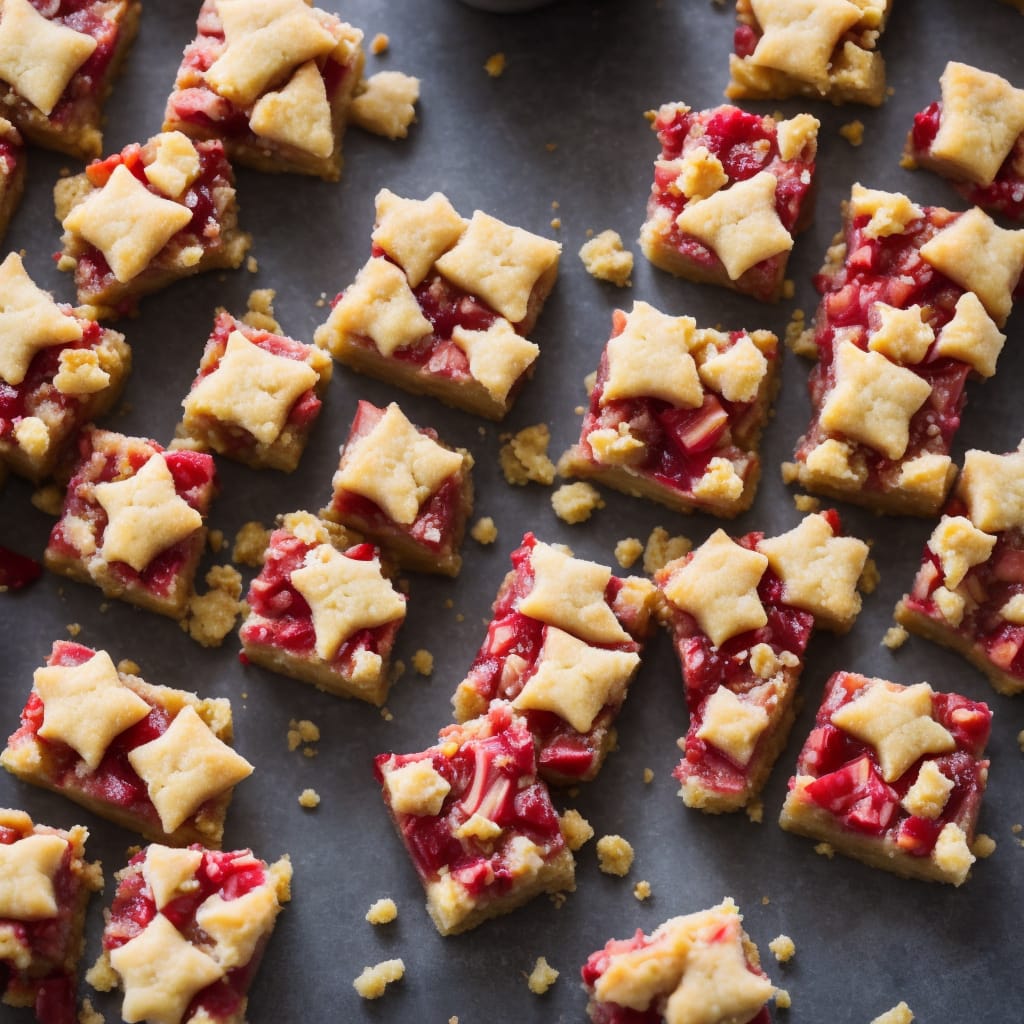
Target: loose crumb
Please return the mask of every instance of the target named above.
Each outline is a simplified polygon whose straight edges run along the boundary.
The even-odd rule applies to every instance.
[[[390,40],[388,35],[384,33],[377,33],[371,41],[369,49],[372,54],[376,56],[382,55],[388,51]]]
[[[619,835],[612,834],[601,837],[597,843],[597,853],[599,861],[599,867],[602,872],[622,877],[628,873],[634,860],[634,849],[626,839]]]
[[[912,1024],[914,1016],[906,1002],[902,1001],[888,1011],[875,1018],[870,1024]]]
[[[139,665],[134,661],[126,658],[120,660],[117,664],[117,670],[120,674],[138,676],[141,670]]]
[[[627,287],[631,285],[631,275],[634,263],[634,254],[623,247],[621,235],[610,229],[602,232],[583,244],[579,251],[579,255],[588,273],[594,278],[612,283],[619,287]]]
[[[382,898],[372,903],[365,916],[365,920],[373,925],[381,925],[393,922],[398,916],[397,906],[392,898]]]
[[[299,804],[304,808],[311,809],[318,807],[321,801],[320,796],[317,791],[311,788],[308,788],[303,790],[298,799]]]
[[[817,854],[824,856],[829,859],[833,859],[835,852],[831,844],[825,842],[821,842],[815,845],[814,850]]]
[[[643,769],[643,780],[645,784],[650,784],[654,778],[654,774],[653,770],[648,767]]]
[[[805,314],[802,309],[795,309],[786,328],[784,340],[787,347],[797,355],[805,358],[814,359],[817,355],[817,348],[814,342],[813,331],[807,329]]]
[[[249,273],[256,274],[259,269],[258,260],[253,256],[248,256],[246,263],[246,268]]]
[[[505,72],[507,62],[504,52],[496,52],[486,59],[484,68],[488,75],[493,78],[498,78]]]
[[[652,894],[651,884],[645,880],[640,880],[634,887],[633,894],[636,899],[641,902],[647,900]]]
[[[1011,832],[1016,835],[1020,835],[1024,830],[1024,825],[1018,823],[1011,826]]]
[[[791,1008],[792,1004],[791,996],[787,990],[779,988],[777,988],[775,994],[775,1003],[777,1008],[785,1010]]]
[[[399,981],[404,977],[405,967],[403,960],[399,958],[384,961],[372,967],[368,966],[364,968],[361,974],[353,981],[353,985],[357,992],[362,998],[370,1000],[379,998],[383,995],[388,984]]]
[[[552,506],[558,518],[569,524],[575,524],[587,521],[595,510],[603,508],[605,504],[596,488],[584,480],[563,485],[551,494]]]
[[[783,283],[781,295],[785,299],[792,299],[795,293],[795,282],[791,279],[785,279]]]
[[[844,124],[838,129],[839,133],[851,146],[858,147],[863,143],[865,125],[859,120],[854,120]]]
[[[652,575],[672,561],[688,553],[692,547],[692,542],[684,536],[670,536],[663,527],[659,526],[654,528],[647,540],[644,552],[643,567],[645,572]]]
[[[530,991],[537,995],[544,995],[558,978],[560,972],[549,965],[544,957],[538,957],[532,971],[527,979],[527,983]]]
[[[224,532],[218,529],[213,529],[208,532],[207,539],[207,543],[210,551],[216,554],[224,547]]]
[[[793,499],[794,507],[799,511],[803,513],[813,513],[819,511],[821,504],[819,499],[810,495],[802,494],[794,494]]]
[[[630,568],[644,552],[644,545],[638,538],[630,537],[618,541],[614,550],[615,559],[622,568]]]
[[[561,909],[567,898],[567,894],[564,892],[557,892],[553,893],[549,893],[548,898],[556,910]]]
[[[62,510],[64,493],[54,485],[47,485],[33,492],[30,499],[33,506],[45,514],[53,516],[59,516]]]
[[[896,625],[889,628],[884,635],[882,640],[882,644],[891,650],[895,650],[903,646],[909,637],[908,631],[901,625]]]
[[[876,589],[881,579],[881,575],[876,562],[869,557],[866,562],[858,584],[860,589],[866,594],[872,594]]]
[[[544,145],[547,152],[554,152],[558,149],[558,144],[553,142],[549,142]]]
[[[561,218],[556,217],[551,219],[550,224],[551,228],[555,230],[560,230],[562,226]]]
[[[430,676],[434,668],[434,657],[427,649],[419,649],[412,656],[412,664],[415,671],[419,674],[425,676]]]
[[[320,729],[315,723],[309,720],[294,720],[290,721],[287,736],[288,749],[293,752],[303,743],[307,744],[319,742],[321,736]]]
[[[239,530],[235,538],[232,554],[232,561],[238,564],[254,567],[262,566],[266,549],[270,539],[270,531],[266,529],[258,521],[251,521],[244,524]]]
[[[492,517],[487,516],[479,518],[470,531],[471,537],[478,543],[482,545],[488,545],[494,543],[498,536],[498,531],[496,526]]]
[[[93,1006],[90,999],[84,998],[78,1017],[78,1024],[105,1024],[105,1019]]]
[[[771,901],[770,897],[766,895],[761,898],[761,903],[764,907],[770,905]]]
[[[784,484],[793,484],[798,478],[798,468],[796,463],[784,461],[780,467],[782,480]]]
[[[380,717],[387,722],[391,722],[394,720],[394,716],[392,712],[385,706],[380,708]]]
[[[990,836],[984,833],[980,833],[975,836],[974,842],[971,847],[971,852],[980,859],[985,859],[991,856],[995,852],[997,845],[996,841]]]
[[[233,629],[241,610],[242,577],[232,565],[212,566],[206,575],[205,581],[209,589],[202,595],[193,593],[189,600],[186,615],[181,624],[191,637],[204,647],[218,647]]]
[[[248,326],[278,334],[284,333],[275,316],[273,304],[276,293],[274,289],[254,289],[247,298],[247,311],[243,320]]]
[[[759,799],[748,802],[745,808],[746,814],[749,820],[754,823],[761,824],[763,821],[763,801]]]
[[[587,820],[576,809],[568,809],[560,817],[560,829],[567,845],[572,852],[576,852],[594,836],[594,829]]]
[[[1024,729],[1017,736],[1018,745],[1022,752],[1024,752]]]
[[[525,428],[514,435],[502,435],[503,442],[499,454],[500,464],[507,482],[514,485],[524,485],[530,481],[550,486],[555,476],[555,466],[548,456],[547,452],[551,437],[547,424],[540,423]]]
[[[768,947],[779,963],[785,963],[792,959],[796,952],[795,944],[791,937],[785,934],[781,934],[769,942]]]
[[[80,624],[76,622],[77,623],[70,623],[66,625],[66,630],[71,637],[77,637],[81,632],[82,628]]]

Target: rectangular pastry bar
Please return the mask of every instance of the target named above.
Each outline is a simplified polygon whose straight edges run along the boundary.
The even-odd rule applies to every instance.
[[[283,516],[269,541],[261,571],[251,584],[246,600],[249,611],[239,633],[247,661],[312,684],[327,692],[382,705],[388,696],[391,652],[406,613],[406,597],[396,591],[382,568],[377,548],[333,523],[325,522],[303,511]]]
[[[955,694],[935,692],[924,682],[909,687],[840,670],[829,679],[814,728],[801,751],[779,822],[784,829],[829,843],[835,850],[874,866],[907,877],[962,885],[975,859],[971,849],[990,764],[982,755],[990,733],[992,713],[986,705]]]
[[[279,914],[291,897],[292,866],[287,855],[268,865],[247,849],[225,852],[207,849],[197,844],[181,850],[154,844],[135,854],[117,877],[118,885],[103,934],[103,953],[86,978],[99,991],[123,990],[122,1019],[159,1021],[163,1024],[245,1024],[248,993]]]
[[[888,513],[934,516],[942,505],[955,474],[949,453],[964,403],[964,386],[969,376],[992,377],[1005,337],[999,329],[1005,323],[1024,264],[1024,232],[1001,229],[979,208],[960,213],[939,207],[919,207],[904,195],[854,186],[844,212],[845,234],[829,251],[828,260],[816,283],[822,295],[812,333],[818,361],[808,380],[813,416],[806,434],[797,442],[795,477],[807,490]]]
[[[862,540],[842,536],[838,514],[830,510],[809,515],[794,529],[771,539],[756,531],[733,541],[720,529],[691,554],[667,564],[654,578],[664,598],[664,612],[683,671],[690,718],[687,736],[678,742],[684,755],[674,773],[681,786],[679,795],[688,806],[715,813],[737,810],[757,797],[788,737],[795,715],[794,704],[806,647],[815,626],[845,634],[852,626],[862,606],[857,588],[869,551]]]
[[[317,331],[314,339],[344,365],[414,392],[432,395],[451,405],[497,421],[504,417],[531,371],[540,349],[527,339],[556,280],[561,245],[477,211],[467,222],[439,192],[423,200],[404,199],[383,188],[376,197],[376,219],[371,256],[350,287],[337,297],[329,318]]]
[[[613,315],[612,335],[601,357],[578,442],[563,455],[558,468],[563,475],[591,478],[632,495],[650,498],[680,512],[701,511],[730,518],[750,507],[762,471],[757,448],[778,387],[780,365],[777,336],[767,331],[731,332],[697,328],[693,318],[669,316],[638,300],[629,314],[617,309]]]
[[[687,280],[720,285],[764,301],[776,302],[782,293],[789,254],[796,234],[808,227],[813,216],[813,187],[819,120],[805,113],[786,120],[753,114],[728,105],[695,113],[684,103],[668,103],[648,114],[663,150],[654,167],[654,178],[640,239],[643,252],[653,264]]]
[[[442,936],[469,930],[485,920],[511,911],[539,894],[573,891],[575,866],[545,784],[538,778],[533,736],[507,702],[495,702],[483,717],[441,730],[437,745],[416,754],[380,754],[376,759],[376,772],[388,810],[427,893],[427,910]]]
[[[988,676],[996,691],[1006,695],[1024,692],[1024,476],[1024,450],[1001,455],[969,449],[955,493],[925,547],[922,561],[911,590],[896,606],[896,621],[914,632],[959,652]]]
[[[0,764],[18,778],[61,794],[104,818],[153,840],[180,847],[196,841],[218,848],[234,786],[252,773],[252,766],[228,745],[232,738],[231,703],[225,699],[199,699],[195,694],[150,683],[116,668],[109,654],[69,641],[56,641],[45,666],[35,671],[33,688],[21,715],[21,724],[0,756]]]
[[[92,894],[104,887],[100,863],[85,861],[85,846],[89,833],[82,825],[66,830],[34,824],[28,813],[0,807],[0,993],[5,1006],[34,1008],[38,1024],[77,1024],[77,969],[84,945],[84,931],[87,906]]]
[[[513,569],[506,575],[493,605],[487,636],[453,698],[456,721],[464,722],[485,713],[492,700],[511,701],[512,708],[522,715],[537,744],[539,774],[550,783],[570,785],[593,779],[616,741],[614,725],[639,666],[644,642],[652,631],[655,593],[649,582],[639,577],[616,578],[606,566],[572,557],[528,533],[511,557]]]

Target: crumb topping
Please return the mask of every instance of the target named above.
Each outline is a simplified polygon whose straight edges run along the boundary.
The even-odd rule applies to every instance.
[[[550,430],[546,424],[540,423],[525,428],[509,438],[502,446],[499,453],[500,464],[507,483],[515,485],[524,485],[529,481],[550,485],[554,479],[556,467],[547,454],[550,438]]]
[[[572,852],[576,852],[594,836],[594,829],[578,810],[568,808],[560,817],[559,822],[561,831],[567,845]]]
[[[921,766],[916,780],[904,796],[901,802],[905,810],[910,814],[931,820],[939,817],[942,813],[954,784],[932,760],[927,760]]]

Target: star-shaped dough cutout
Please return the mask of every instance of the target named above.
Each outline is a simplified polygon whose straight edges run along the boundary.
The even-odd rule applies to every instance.
[[[376,196],[376,223],[371,240],[394,259],[405,272],[410,286],[414,288],[424,280],[438,258],[455,244],[465,230],[468,223],[455,209],[442,193],[434,192],[426,200],[413,200],[400,197],[384,188]]]
[[[187,415],[210,415],[225,423],[236,425],[246,430],[262,444],[271,445],[281,434],[293,406],[299,397],[315,385],[318,379],[316,371],[304,361],[274,354],[263,349],[236,330],[230,333],[225,350],[215,370],[203,378],[182,403]]]
[[[757,549],[766,556],[773,571],[783,580],[785,602],[813,614],[820,625],[843,630],[849,627],[860,611],[861,601],[857,586],[869,553],[868,545],[856,538],[835,536],[827,519],[822,514],[814,513],[805,517],[797,527],[777,537],[765,539],[758,543]]]
[[[123,480],[96,484],[94,491],[96,500],[107,512],[108,522],[103,534],[102,557],[109,561],[125,562],[138,572],[143,571],[159,553],[189,536],[202,526],[202,516],[176,493],[173,476],[162,453],[155,453],[134,475]]]
[[[555,627],[548,627],[534,673],[512,704],[519,710],[547,710],[561,716],[579,733],[587,733],[603,707],[620,699],[631,676],[640,663],[639,655],[634,652],[613,651],[592,646]]]
[[[893,460],[902,458],[908,446],[910,421],[932,393],[931,385],[911,370],[897,365],[878,352],[865,352],[850,341],[841,341],[835,351],[835,383],[822,406],[820,414],[820,425],[831,434],[837,433],[866,445]]]
[[[704,704],[702,723],[696,734],[697,738],[707,741],[741,767],[748,764],[760,737],[769,724],[769,714],[761,704],[751,699],[744,700],[727,688],[723,686],[718,688]]]
[[[762,627],[767,623],[767,616],[756,589],[768,565],[767,556],[738,545],[720,528],[692,554],[689,560],[672,574],[664,588],[665,595],[678,608],[692,615],[715,646],[719,647],[733,636]]]
[[[197,993],[221,978],[224,972],[214,959],[191,944],[166,917],[158,913],[140,933],[123,945],[109,952],[111,965],[120,976],[124,994],[122,1016],[127,1021],[147,1021],[151,1024],[180,1024],[189,1004]]]
[[[274,888],[269,884],[262,884],[236,899],[224,900],[217,892],[205,900],[197,909],[196,922],[214,941],[213,956],[225,971],[248,964],[260,940],[272,924],[280,908]]]
[[[317,655],[325,661],[333,659],[344,640],[362,629],[371,629],[405,617],[407,604],[382,574],[379,559],[361,560],[347,557],[329,544],[321,544],[307,553],[302,566],[291,574],[291,583],[310,606],[315,631]]]
[[[44,348],[81,340],[82,328],[75,318],[62,312],[48,293],[37,287],[26,272],[20,254],[11,252],[0,266],[0,378],[14,387],[22,383],[36,354]]]
[[[0,844],[0,918],[18,921],[36,921],[57,917],[58,909],[53,880],[68,847],[68,843],[57,835],[30,835],[10,844]]]
[[[972,291],[966,291],[957,302],[953,318],[941,329],[935,348],[935,356],[958,359],[969,364],[983,377],[994,376],[997,361],[1006,339],[988,314],[979,298]]]
[[[532,588],[519,602],[518,610],[523,614],[564,630],[592,643],[613,643],[628,642],[631,638],[619,622],[605,598],[605,590],[611,577],[611,569],[597,563],[575,558],[547,544],[539,542],[534,545],[530,557],[534,580]]]
[[[341,465],[335,477],[335,486],[357,493],[379,505],[396,524],[411,525],[416,519],[421,507],[438,489],[442,483],[462,468],[463,456],[444,447],[416,429],[395,403],[391,403],[384,414],[371,431],[346,448]]]
[[[794,241],[778,216],[775,199],[777,180],[771,172],[763,171],[753,177],[720,190],[708,198],[688,204],[675,220],[681,231],[696,238],[714,252],[722,262],[730,279],[735,281],[751,268],[769,258],[792,249]]]
[[[202,852],[198,850],[173,848],[157,844],[151,844],[147,848],[142,870],[143,877],[150,890],[156,909],[160,910],[174,899],[179,893],[183,884],[193,879],[202,862]]]
[[[187,705],[176,716],[167,730],[158,738],[128,752],[129,763],[147,786],[148,793],[166,833],[172,833],[208,800],[227,791],[252,773],[252,765],[215,736],[191,705]]]
[[[90,659],[76,666],[48,666],[35,670],[34,685],[44,707],[43,724],[37,733],[44,739],[62,741],[76,751],[92,772],[98,768],[112,740],[147,716],[152,709],[150,705],[122,682],[109,654],[105,651],[98,651]]]
[[[315,61],[309,61],[299,68],[284,87],[278,91],[265,93],[254,105],[249,122],[251,130],[257,135],[292,146],[321,158],[329,157],[334,152],[335,138],[332,122],[332,113],[323,78]]]
[[[934,330],[924,321],[922,308],[916,304],[902,310],[881,302],[876,302],[871,309],[878,326],[869,333],[868,348],[872,351],[879,352],[894,362],[905,364],[914,364],[922,361],[935,339]]]
[[[1018,451],[1003,455],[973,449],[966,452],[963,470],[957,483],[957,493],[967,504],[969,518],[977,529],[991,534],[1018,527],[1024,527],[1024,452]]]
[[[933,690],[926,682],[903,688],[889,684],[882,680],[874,680],[863,689],[861,694],[834,712],[831,720],[832,724],[874,748],[877,754],[884,780],[889,783],[896,781],[921,757],[927,754],[947,753],[957,748],[953,736],[932,717]]]
[[[485,330],[468,330],[460,326],[454,327],[451,339],[468,357],[471,375],[482,385],[496,402],[504,402],[513,386],[536,359],[539,353],[539,346],[518,335],[507,320],[497,319]]]
[[[828,74],[832,55],[843,34],[860,20],[863,14],[861,7],[848,0],[787,0],[783,3],[773,0],[752,0],[752,9],[763,32],[751,58],[752,63],[779,70],[799,80],[814,83],[824,95],[828,87]]]
[[[150,191],[121,163],[116,167],[105,185],[95,190],[83,201],[74,207],[61,223],[65,231],[79,236],[102,252],[119,283],[128,283],[146,269],[171,238],[191,221],[193,213],[186,205],[159,196]]]

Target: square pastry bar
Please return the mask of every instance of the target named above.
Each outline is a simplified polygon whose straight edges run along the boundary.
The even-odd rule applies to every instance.
[[[147,1021],[174,1024],[244,1024],[249,991],[283,905],[291,899],[292,868],[287,855],[269,865],[247,849],[221,853],[196,844],[182,850],[154,844],[135,854],[117,877],[118,883],[103,934],[101,957],[86,976],[89,983],[99,991],[123,990],[122,1018],[126,1021]]]
[[[184,415],[177,428],[174,446],[213,451],[256,468],[273,468],[292,473],[297,467],[327,391],[333,368],[330,358],[315,346],[307,345],[283,335],[271,312],[249,314],[240,321],[223,309],[218,312],[190,391],[183,401]]]
[[[786,470],[808,490],[887,513],[933,515],[941,508],[956,471],[949,454],[965,400],[964,386],[969,376],[992,377],[1005,337],[999,329],[1005,323],[1024,264],[1024,232],[1001,229],[979,208],[960,213],[939,207],[920,207],[901,194],[854,187],[844,213],[845,231],[832,247],[816,284],[823,297],[806,340],[817,359],[808,383],[813,413],[810,427],[796,445],[795,464]]]
[[[191,594],[196,568],[205,546],[207,514],[218,485],[212,456],[192,451],[165,451],[157,442],[89,427],[80,435],[79,458],[68,485],[61,517],[53,527],[44,556],[45,565],[54,572],[100,587],[104,594],[174,618],[182,617]]]
[[[1001,455],[978,450],[969,450],[954,494],[925,547],[922,561],[911,590],[896,606],[896,621],[914,632],[955,650],[986,674],[997,691],[1006,695],[1024,692],[1024,476],[1024,450]]]
[[[324,691],[382,705],[388,696],[391,652],[406,613],[406,597],[395,589],[382,567],[377,548],[341,527],[302,511],[283,516],[270,538],[260,573],[252,582],[246,600],[249,611],[240,631],[245,660],[282,674],[311,683]]]
[[[762,470],[757,448],[778,387],[780,363],[777,337],[768,331],[722,331],[698,328],[691,317],[667,315],[638,300],[629,314],[617,309],[613,314],[612,335],[603,351],[592,387],[579,442],[562,455],[558,468],[563,475],[592,478],[631,495],[650,498],[680,512],[702,511],[730,519],[751,506]]]
[[[233,735],[231,705],[227,699],[199,699],[195,694],[150,683],[115,666],[109,654],[69,641],[55,641],[46,665],[36,670],[32,689],[21,715],[21,723],[0,756],[0,764],[18,778],[68,797],[96,814],[152,840],[182,846],[196,841],[218,848],[234,786],[252,773],[252,766],[229,746]]]
[[[49,0],[46,4],[29,0],[3,0],[0,22],[0,103],[5,114],[30,142],[85,160],[99,156],[102,148],[103,105],[112,88],[112,83],[138,29],[142,5],[138,0]]]
[[[946,66],[940,79],[941,98],[916,115],[905,146],[903,165],[925,168],[953,181],[957,190],[967,202],[1012,220],[1024,221],[1024,89],[1015,87],[1002,76],[951,60]]]
[[[971,849],[990,764],[983,756],[990,732],[992,713],[986,705],[955,694],[935,692],[925,681],[909,687],[840,670],[829,679],[814,727],[801,752],[779,822],[784,829],[826,842],[838,852],[902,876],[961,885],[975,860]]]
[[[36,286],[25,270],[20,254],[10,253],[0,267],[0,460],[18,474],[37,482],[50,475],[85,423],[108,412],[119,398],[131,365],[131,354],[123,336],[64,304],[55,303],[50,294]]]
[[[332,500],[320,515],[370,538],[401,568],[456,577],[462,565],[460,548],[473,502],[472,457],[466,449],[453,450],[439,441],[436,431],[412,425],[395,402],[383,410],[360,399],[348,438],[341,450],[339,467],[334,476]]]
[[[760,965],[759,951],[742,927],[742,916],[731,897],[714,908],[665,921],[649,935],[638,929],[631,939],[609,940],[603,949],[591,954],[580,973],[589,999],[587,1013],[593,1024],[771,1024],[768,1002],[777,991]]]
[[[450,405],[500,421],[531,373],[540,349],[527,338],[556,280],[561,245],[477,211],[468,222],[437,192],[424,200],[404,199],[384,188],[377,195],[371,255],[351,286],[336,298],[329,318],[317,331],[314,340],[347,366],[412,391],[433,395]]]
[[[239,267],[251,243],[251,237],[238,229],[234,175],[220,140],[193,142],[180,132],[158,134],[144,144],[131,143],[119,153],[90,164],[83,173],[59,180],[54,188],[55,213],[63,228],[58,269],[73,272],[79,303],[99,306],[104,317],[118,317],[136,312],[138,298],[191,275],[210,270]]]
[[[804,113],[786,121],[750,113],[728,105],[697,113],[682,103],[669,103],[648,114],[663,150],[654,167],[654,178],[640,239],[643,252],[653,264],[687,280],[720,285],[764,301],[776,302],[782,294],[787,263],[795,235],[809,225],[813,216],[813,185],[819,121]]]
[[[306,0],[205,0],[199,10],[196,37],[186,48],[165,112],[164,131],[178,130],[196,139],[221,138],[232,161],[265,171],[303,173],[337,181],[342,169],[342,144],[351,102],[363,69],[362,32]]]
[[[77,972],[84,945],[85,916],[90,896],[104,887],[101,865],[84,860],[88,829],[78,825],[66,831],[37,824],[23,811],[0,808],[0,994],[5,1005],[16,1007],[33,1007],[38,1024],[77,1024]]]
[[[796,96],[825,99],[837,104],[849,102],[880,106],[885,100],[885,64],[877,47],[894,0],[736,0],[737,26],[734,35],[734,50],[729,59],[730,80],[725,93],[731,99],[783,99]]]
[[[614,724],[638,668],[644,643],[654,627],[655,588],[640,577],[616,578],[606,566],[569,556],[565,550],[536,540],[531,533],[511,556],[513,568],[505,577],[492,608],[492,618],[486,636],[465,679],[460,683],[452,700],[457,721],[464,722],[485,713],[492,700],[511,701],[512,708],[522,715],[537,744],[539,774],[550,783],[570,785],[593,779],[616,741]]]
[[[0,117],[0,241],[2,241],[11,220],[20,202],[24,189],[27,167],[26,151],[22,135],[6,118]]]
[[[508,703],[498,701],[481,718],[441,729],[437,745],[417,754],[378,754],[374,766],[388,810],[427,893],[427,910],[442,936],[471,929],[486,919],[512,911],[539,894],[573,891],[575,866],[545,784],[538,778],[533,736]]]
[[[686,805],[715,813],[739,809],[757,797],[786,741],[795,717],[794,703],[808,642],[815,626],[843,634],[851,628],[862,606],[857,587],[868,557],[868,546],[859,539],[842,536],[838,513],[830,511],[808,515],[795,529],[771,539],[756,531],[733,541],[720,529],[691,554],[667,564],[654,578],[664,600],[664,612],[683,671],[690,720],[686,737],[678,742],[684,755],[674,773],[681,785],[679,794]]]

